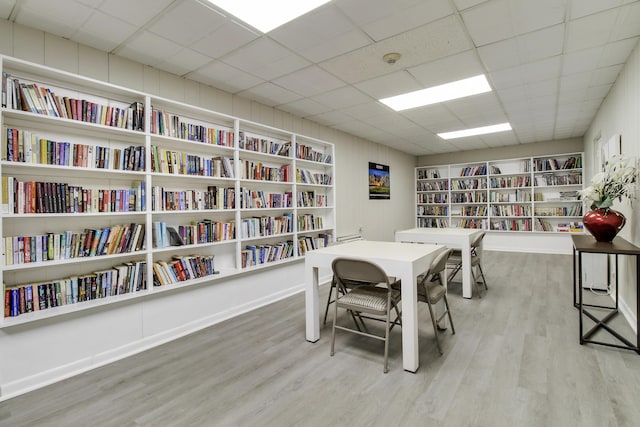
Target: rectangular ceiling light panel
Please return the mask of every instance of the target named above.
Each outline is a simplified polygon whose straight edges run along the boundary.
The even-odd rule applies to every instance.
[[[330,1],[331,0],[207,0],[211,3],[233,15],[239,19],[265,33],[270,31]]]
[[[512,129],[510,123],[503,123],[494,125],[462,130],[436,134],[440,137],[446,140],[471,136],[481,135],[500,132],[507,131]]]
[[[380,99],[380,101],[396,111],[400,111],[455,99],[491,91],[490,85],[484,75],[479,75],[473,77],[441,85],[387,98]]]

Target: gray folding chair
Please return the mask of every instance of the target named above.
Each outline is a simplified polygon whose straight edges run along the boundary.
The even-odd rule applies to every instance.
[[[481,264],[481,260],[477,249],[480,245],[486,233],[480,232],[471,243],[471,269],[474,288],[480,299],[482,295],[478,286],[479,278],[476,273],[476,269],[478,270],[486,291],[488,288]],[[448,264],[452,269],[448,276],[448,281],[452,281],[452,280],[462,268],[462,254],[460,249],[454,249],[449,258]]]
[[[392,283],[386,273],[376,264],[368,261],[348,258],[336,258],[332,264],[332,268],[335,280],[340,291],[336,293],[332,331],[330,356],[335,354],[335,335],[336,329],[342,330],[384,341],[384,372],[388,373],[388,352],[390,332],[395,325],[401,325],[401,313],[398,305],[400,300],[400,292],[391,287]],[[344,309],[355,314],[362,324],[362,330],[356,323],[357,329],[350,328],[346,326],[337,324],[338,314],[338,309]],[[385,322],[385,334],[381,336],[370,332],[364,323],[363,319],[371,319]],[[349,292],[345,288],[344,282],[350,283],[358,282],[363,284],[353,287]],[[395,319],[391,320],[391,311],[395,311]],[[395,281],[393,285],[398,285],[400,281]]]

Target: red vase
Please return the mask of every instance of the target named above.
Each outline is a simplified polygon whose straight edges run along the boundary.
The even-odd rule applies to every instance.
[[[625,225],[626,219],[623,214],[612,209],[608,209],[596,209],[591,211],[584,215],[583,220],[584,226],[594,237],[598,242],[611,242],[622,228]]]

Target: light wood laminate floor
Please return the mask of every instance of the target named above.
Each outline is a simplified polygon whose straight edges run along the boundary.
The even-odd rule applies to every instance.
[[[322,329],[319,343],[305,342],[304,297],[302,293],[154,349],[33,392],[0,403],[0,426],[435,426],[640,426],[640,355],[630,351],[578,343],[578,312],[572,305],[571,256],[492,252],[486,250],[483,262],[490,289],[482,299],[462,299],[459,283],[450,283],[450,301],[457,334],[442,333],[444,356],[438,355],[426,306],[420,303],[420,368],[415,375],[402,370],[401,331],[393,330],[390,348],[390,373],[383,375],[383,343],[343,332],[337,336],[335,357],[329,357],[330,325]],[[616,327],[632,335],[631,328],[620,318]],[[324,301],[328,289],[325,285],[320,293]]]

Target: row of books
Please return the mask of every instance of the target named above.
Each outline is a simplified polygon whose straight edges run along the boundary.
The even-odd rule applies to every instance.
[[[485,220],[481,219],[469,218],[462,218],[452,222],[452,226],[461,228],[472,229],[486,229],[487,224]]]
[[[296,182],[301,183],[313,184],[320,185],[332,185],[332,175],[325,173],[314,172],[304,169],[296,168]]]
[[[491,216],[531,216],[531,205],[512,204],[514,205],[491,205]]]
[[[241,131],[239,134],[239,148],[251,151],[281,156],[288,157],[290,153],[291,141],[286,142],[270,139],[262,136],[250,135]]]
[[[487,193],[483,191],[470,191],[472,192],[451,193],[451,203],[487,203]]]
[[[417,191],[447,191],[449,188],[449,183],[447,179],[442,181],[436,181],[432,182],[418,181],[416,188]]]
[[[327,198],[326,194],[318,193],[311,191],[301,191],[297,193],[297,203],[298,207],[323,207],[327,206]]]
[[[233,147],[234,143],[234,132],[227,128],[217,128],[200,123],[196,123],[193,119],[191,123],[184,118],[152,107],[151,124],[151,131],[153,134],[209,144],[229,147]]]
[[[535,185],[538,186],[568,185],[577,185],[582,184],[582,175],[579,173],[568,173],[560,175],[554,174],[550,174],[540,175],[535,177]]]
[[[176,255],[169,261],[162,261],[154,262],[152,266],[153,270],[153,280],[154,286],[163,286],[213,275],[219,273],[214,267],[214,255],[196,255],[180,256]]]
[[[235,221],[218,221],[206,219],[198,221],[193,221],[188,225],[169,226],[163,221],[153,221],[153,235],[152,240],[154,248],[162,248],[172,246],[176,246],[208,243],[232,240],[236,238]]]
[[[143,224],[131,223],[102,228],[88,228],[80,232],[66,231],[62,233],[52,233],[24,236],[4,236],[5,265],[12,265],[55,260],[59,260],[116,254],[142,250],[144,246],[145,228]]]
[[[451,189],[454,190],[482,189],[487,189],[487,184],[485,179],[451,179]]]
[[[173,174],[233,178],[234,174],[233,159],[227,157],[219,156],[208,158],[192,154],[165,149],[151,145],[151,164],[153,172]]]
[[[463,216],[483,216],[487,214],[487,207],[484,205],[480,206],[463,206],[460,211],[460,215]]]
[[[444,216],[448,216],[448,206],[430,206],[418,205],[417,208],[417,215],[425,215]]]
[[[241,264],[242,268],[254,266],[282,260],[294,257],[294,245],[292,240],[270,244],[252,245],[246,245],[244,249],[241,252]]]
[[[200,210],[223,209],[234,209],[235,203],[235,190],[233,187],[225,188],[227,187],[207,186],[207,191],[201,190],[184,190],[180,191],[174,190],[167,190],[160,186],[154,186],[152,189],[152,209],[155,211],[179,211]]]
[[[418,218],[417,223],[418,227],[433,228],[444,228],[448,227],[448,220],[440,218]]]
[[[49,88],[39,86],[35,83],[21,81],[17,78],[13,77],[7,72],[2,73],[2,93],[3,107],[56,117],[139,131],[144,131],[144,106],[141,102],[125,103],[116,102],[119,106],[92,102],[86,99],[78,99],[65,96],[58,96]]]
[[[60,142],[39,136],[30,131],[3,126],[3,140],[5,144],[8,161],[62,166],[137,171],[145,171],[145,146],[108,147],[66,142]]]
[[[4,305],[4,317],[15,317],[23,314],[71,304],[135,292],[146,289],[146,261],[132,261],[111,268],[94,272],[89,274],[77,275],[62,279],[31,283],[10,287],[5,286]]]
[[[532,231],[532,223],[531,219],[527,218],[526,219],[521,219],[498,220],[490,222],[490,230],[513,231]]]
[[[572,206],[558,207],[535,207],[535,215],[538,216],[582,216],[582,204],[576,204]]]
[[[494,191],[490,192],[489,198],[490,202],[529,202],[532,198],[530,189],[522,190],[524,189],[515,189],[507,192],[503,191]]]
[[[318,230],[323,229],[323,216],[318,216],[311,214],[304,214],[302,215],[298,215],[297,228],[300,231],[305,231]]]
[[[531,175],[522,175],[520,176],[509,176],[497,178],[490,178],[489,182],[490,184],[490,188],[520,188],[527,187],[531,186]]]
[[[558,170],[575,169],[582,168],[582,156],[572,156],[563,161],[559,161],[556,159],[536,159],[534,165],[536,171],[551,171]]]
[[[303,255],[310,251],[328,246],[333,240],[333,235],[326,233],[319,233],[317,237],[309,236],[303,236],[298,238],[298,254]]]
[[[302,145],[304,144],[296,144],[296,158],[306,160],[329,164],[333,163],[332,162],[332,156],[323,152],[319,151],[312,146]]]
[[[417,196],[417,203],[448,203],[448,193],[418,193]]]
[[[460,176],[483,176],[487,174],[487,166],[483,164],[483,165],[476,166],[470,167],[463,167],[460,173]]]
[[[245,160],[242,165],[241,170],[241,179],[248,179],[264,181],[279,182],[290,182],[290,172],[291,166],[287,164],[279,166],[270,166],[257,161]]]
[[[557,227],[556,231],[561,232],[583,232],[584,230],[584,224],[578,221],[571,221],[573,222],[565,223],[561,223],[557,225]]]
[[[266,193],[260,190],[254,190],[247,188],[241,188],[240,200],[241,208],[244,209],[271,208],[287,208],[292,206],[292,192],[276,193]]]
[[[241,234],[243,238],[251,238],[269,236],[293,232],[293,213],[284,213],[279,217],[268,216],[245,218],[242,219],[241,228]]]
[[[33,181],[20,181],[14,177],[2,175],[2,209],[4,213],[22,214],[43,213],[78,213],[101,212],[127,212],[134,211],[139,212],[145,210],[145,181],[134,182],[130,188],[122,189],[104,189],[86,188],[65,183]]]
[[[442,177],[440,170],[436,169],[418,169],[417,172],[417,179],[438,179]]]

